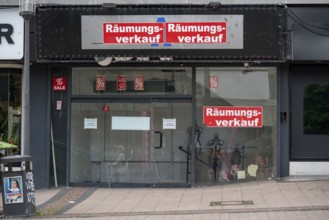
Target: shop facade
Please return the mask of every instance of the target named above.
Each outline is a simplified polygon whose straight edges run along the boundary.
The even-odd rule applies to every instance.
[[[314,15],[318,8],[297,6],[265,5],[144,5],[122,5],[108,4],[79,6],[65,5],[37,5],[33,29],[31,80],[31,117],[44,120],[31,120],[31,126],[39,131],[31,133],[31,155],[44,172],[36,173],[36,184],[39,188],[48,187],[56,182],[60,185],[96,185],[116,187],[139,186],[163,187],[216,184],[271,179],[307,173],[293,173],[296,166],[305,171],[305,167],[316,166],[326,167],[329,151],[322,145],[321,149],[311,150],[305,140],[313,136],[313,141],[320,143],[325,136],[314,133],[316,129],[307,123],[300,125],[299,120],[304,120],[303,99],[296,103],[305,94],[302,86],[300,91],[294,87],[299,87],[298,78],[309,83],[309,78],[301,78],[311,72],[324,92],[327,54],[318,54],[319,45],[315,45],[319,40],[326,41],[326,37],[308,36],[309,32],[297,18],[324,24],[320,17],[310,18],[307,13],[310,9]],[[308,125],[306,133],[297,129]],[[309,93],[314,93],[315,80]],[[326,14],[326,7],[322,7],[321,13]]]
[[[228,6],[222,7],[152,6],[118,6],[114,7],[94,6],[46,6],[37,6],[36,15],[36,65],[47,65],[51,80],[50,94],[51,122],[55,147],[54,156],[67,159],[58,161],[65,170],[61,175],[66,184],[103,184],[113,186],[187,186],[193,184],[207,184],[277,178],[278,124],[278,75],[280,64],[285,61],[285,8],[280,6]],[[253,24],[260,19],[265,22],[257,27]]]

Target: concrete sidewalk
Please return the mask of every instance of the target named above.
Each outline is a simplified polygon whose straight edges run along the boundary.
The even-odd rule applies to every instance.
[[[238,213],[264,213],[310,211],[320,211],[324,218],[312,218],[315,219],[329,219],[329,197],[329,180],[299,181],[285,181],[267,180],[265,181],[249,182],[224,185],[210,186],[190,188],[179,188],[175,189],[171,188],[162,189],[156,188],[126,188],[122,189],[104,188],[86,188],[74,187],[57,189],[39,190],[36,193],[37,211],[37,216],[62,218],[79,217],[93,217],[112,216],[169,215],[188,215]]]

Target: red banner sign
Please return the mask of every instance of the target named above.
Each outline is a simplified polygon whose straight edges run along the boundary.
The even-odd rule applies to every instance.
[[[55,91],[66,91],[67,83],[66,77],[54,77],[52,81],[53,89]]]
[[[140,75],[135,75],[134,78],[134,90],[139,91],[143,91],[144,89],[144,77]]]
[[[163,43],[163,23],[104,23],[103,26],[104,43],[125,44],[148,44],[157,43],[155,44]]]
[[[259,106],[249,106],[251,107],[243,106],[203,106],[203,121],[207,127],[263,127],[263,107]]]
[[[169,43],[213,43],[226,43],[226,22],[172,22],[170,23],[166,23],[166,42]]]
[[[96,75],[96,91],[105,91],[106,89],[106,83],[105,76],[103,75]]]
[[[103,43],[110,44],[153,44],[172,43],[185,44],[183,43],[192,44],[198,44],[207,43],[211,44],[218,43],[226,43],[226,22],[178,22],[156,23],[147,23],[149,22],[142,23],[132,22],[128,23],[120,22],[114,23],[103,23]]]
[[[119,75],[117,78],[117,90],[122,91],[126,90],[126,76],[124,75]]]

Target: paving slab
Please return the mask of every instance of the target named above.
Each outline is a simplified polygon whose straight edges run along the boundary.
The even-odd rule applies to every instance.
[[[313,219],[329,219],[329,180],[296,181],[281,181],[272,180],[249,182],[225,185],[203,186],[203,187],[171,189],[165,188],[154,189],[152,188],[127,188],[123,189],[107,188],[77,187],[68,187],[38,190],[36,192],[37,210],[38,214],[57,216],[73,217],[86,216],[126,216],[126,220],[130,216],[136,217],[142,215],[147,216],[151,215],[158,216],[154,219],[168,219],[172,218],[185,219],[191,216],[193,220],[199,213],[199,217],[211,219],[224,219],[228,217],[232,219],[308,219],[314,213]],[[221,205],[211,206],[211,202],[221,202]],[[252,205],[243,203],[245,201],[252,201]]]

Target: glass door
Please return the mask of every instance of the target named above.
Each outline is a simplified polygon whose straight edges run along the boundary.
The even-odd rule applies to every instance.
[[[190,127],[192,122],[192,108],[190,99],[149,99],[127,100],[110,100],[106,103],[72,103],[71,144],[71,159],[70,180],[72,183],[91,182],[98,182],[116,184],[156,184],[185,183],[186,179],[187,157],[185,153],[179,150],[178,146],[186,146],[189,141],[188,127]]]

